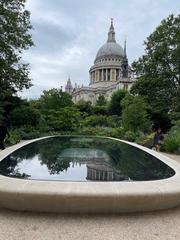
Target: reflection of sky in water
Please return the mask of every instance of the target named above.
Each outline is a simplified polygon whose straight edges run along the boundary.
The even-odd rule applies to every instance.
[[[44,163],[42,166],[38,158],[38,155],[35,156],[35,157],[30,160],[24,160],[17,165],[16,169],[18,169],[19,173],[23,174],[24,173],[31,175],[31,179],[47,180],[51,178],[51,180],[69,180],[73,181],[74,180],[85,181],[86,179],[87,173],[87,169],[86,164],[81,164],[81,167],[80,165],[75,163],[74,165],[74,167],[72,162],[70,163],[70,167],[66,170],[63,171],[58,174],[52,174],[50,175],[49,171],[46,165]]]

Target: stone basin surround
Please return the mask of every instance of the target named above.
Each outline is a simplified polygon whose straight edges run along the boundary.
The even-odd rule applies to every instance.
[[[112,138],[109,138],[129,144],[149,153],[162,161],[174,169],[176,173],[173,177],[167,179],[150,181],[124,182],[71,182],[49,181],[23,180],[20,179],[7,177],[0,175],[0,207],[14,210],[25,211],[50,212],[73,213],[109,213],[132,212],[150,211],[171,208],[180,205],[180,165],[175,161],[159,153],[136,144],[121,140]],[[40,138],[19,143],[0,152],[0,160],[4,158],[19,148],[28,144],[44,138]]]

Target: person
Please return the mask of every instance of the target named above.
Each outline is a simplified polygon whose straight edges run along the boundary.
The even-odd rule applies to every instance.
[[[0,149],[4,150],[5,148],[4,141],[6,137],[10,137],[9,133],[6,126],[5,126],[3,121],[0,121]]]
[[[164,138],[162,131],[162,129],[160,128],[158,128],[154,136],[153,140],[153,144],[152,149],[153,149],[159,152],[160,151],[160,147]]]

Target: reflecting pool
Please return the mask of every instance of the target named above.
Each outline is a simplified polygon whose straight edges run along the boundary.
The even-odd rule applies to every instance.
[[[69,136],[59,136],[55,137],[51,137],[39,140],[22,147],[11,154],[0,162],[0,174],[2,175],[24,179],[40,180],[73,181],[143,181],[163,179],[171,177],[175,174],[174,170],[160,160],[141,150],[128,144],[119,141],[101,137]]]

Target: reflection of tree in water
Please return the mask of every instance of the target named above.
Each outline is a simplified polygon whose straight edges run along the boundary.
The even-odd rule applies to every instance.
[[[0,164],[0,174],[7,176],[16,177],[26,179],[31,176],[29,175],[28,175],[24,173],[21,174],[19,171],[21,170],[17,168],[16,167],[18,163],[17,158],[12,156],[8,156],[8,157],[1,161]]]
[[[21,169],[17,168],[18,164],[24,160],[32,159],[37,153],[38,155],[38,144],[36,143],[32,143],[22,147],[11,154],[7,157],[3,159],[0,163],[0,173],[3,175],[14,177],[22,178],[26,179],[30,177],[32,177],[31,176],[25,173],[21,173],[19,172],[20,170]]]
[[[54,137],[52,142],[52,138],[48,143],[48,141],[44,143],[39,146],[39,158],[41,162],[42,165],[45,164],[49,170],[51,175],[52,174],[57,174],[63,171],[68,169],[70,167],[70,163],[75,159],[73,158],[60,156],[65,149],[74,148],[88,148],[90,149],[95,146],[93,141],[87,141],[81,137],[80,138],[76,137]]]
[[[60,153],[66,148],[69,147],[69,142],[68,138],[64,137],[63,140],[55,137],[56,138],[50,139],[52,141],[46,141],[46,142],[39,145],[39,158],[41,162],[42,165],[45,164],[50,172],[50,174],[58,174],[58,173],[68,169],[69,166],[70,168],[70,161],[72,160],[65,158],[59,158]]]

